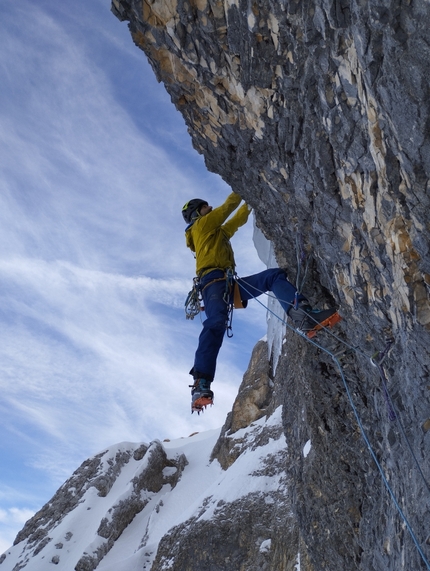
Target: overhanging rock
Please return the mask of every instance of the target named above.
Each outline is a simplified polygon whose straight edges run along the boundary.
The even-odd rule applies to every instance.
[[[429,254],[430,100],[430,4],[425,1],[311,1],[178,0],[170,1],[114,0],[114,13],[129,24],[134,43],[145,52],[159,81],[163,82],[173,102],[184,117],[196,150],[204,155],[208,168],[218,174],[254,208],[259,227],[274,245],[279,263],[295,278],[297,236],[312,259],[305,292],[314,304],[336,303],[344,319],[334,340],[324,333],[318,338],[323,346],[339,356],[346,383],[377,458],[386,473],[392,489],[414,531],[425,556],[429,557],[428,473],[430,364],[430,258]],[[295,486],[292,505],[312,569],[408,570],[425,568],[425,564],[382,480],[359,430],[338,368],[330,355],[289,332],[274,383],[284,400],[284,426],[289,452],[285,468]],[[395,338],[395,345],[384,364],[398,422],[388,420],[380,377],[369,357],[384,349],[387,336]],[[303,446],[311,440],[311,453],[304,459]],[[410,449],[423,470],[421,475]]]

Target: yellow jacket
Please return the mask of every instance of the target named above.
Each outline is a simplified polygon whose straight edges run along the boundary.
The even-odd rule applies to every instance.
[[[196,274],[201,277],[213,269],[220,269],[235,268],[234,254],[229,240],[239,228],[247,222],[251,210],[247,204],[243,204],[231,219],[225,222],[231,213],[240,205],[241,197],[235,193],[231,193],[223,204],[205,215],[198,218],[186,231],[186,245],[196,254]]]

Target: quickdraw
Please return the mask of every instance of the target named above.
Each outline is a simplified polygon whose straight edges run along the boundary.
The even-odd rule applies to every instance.
[[[233,312],[234,306],[231,300],[231,290],[235,285],[234,277],[235,275],[233,270],[230,268],[226,270],[226,287],[223,298],[225,303],[228,305],[228,313],[226,325],[226,333],[228,338],[232,338],[233,336],[232,322],[233,318]]]
[[[185,313],[186,319],[193,320],[195,316],[199,315],[202,310],[203,310],[201,293],[199,277],[195,277],[193,280],[193,286],[188,295],[185,302]]]

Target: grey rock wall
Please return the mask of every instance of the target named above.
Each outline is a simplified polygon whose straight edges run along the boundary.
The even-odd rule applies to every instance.
[[[284,431],[289,445],[284,470],[291,484],[292,506],[302,547],[303,569],[393,571],[426,569],[430,553],[429,479],[430,378],[429,339],[430,322],[429,189],[430,163],[429,81],[430,73],[430,4],[424,0],[290,0],[113,0],[112,9],[119,19],[128,21],[134,43],[145,52],[159,81],[163,82],[174,104],[185,118],[195,149],[204,155],[208,169],[220,174],[255,210],[259,227],[274,244],[279,261],[295,279],[297,244],[312,258],[304,291],[315,305],[336,303],[344,319],[337,329],[339,340],[324,333],[317,337],[322,349],[290,332],[274,383],[284,403]],[[369,359],[384,348],[388,336],[396,341],[384,363],[390,395],[398,416],[394,422],[388,419],[380,375]],[[421,556],[369,452],[370,445],[422,550]],[[351,400],[369,440],[365,442],[352,407]],[[302,448],[309,439],[313,445],[304,463]],[[338,355],[340,369],[326,349]]]

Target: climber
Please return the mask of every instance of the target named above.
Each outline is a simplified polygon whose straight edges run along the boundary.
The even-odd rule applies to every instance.
[[[222,205],[214,209],[203,199],[193,199],[186,203],[181,211],[187,226],[185,233],[187,246],[195,253],[197,277],[206,315],[200,335],[193,367],[190,372],[195,383],[191,385],[192,411],[200,412],[209,404],[213,403],[214,395],[210,387],[215,375],[216,361],[228,323],[229,312],[232,305],[235,287],[244,308],[248,300],[261,294],[270,291],[274,293],[284,310],[294,322],[295,327],[304,332],[311,331],[337,313],[335,309],[321,310],[313,310],[304,296],[298,293],[295,287],[289,282],[283,269],[268,269],[257,274],[242,278],[234,277],[235,261],[230,239],[239,228],[247,222],[251,209],[245,202],[228,221],[227,219],[239,205],[242,199],[235,193],[231,193]]]

